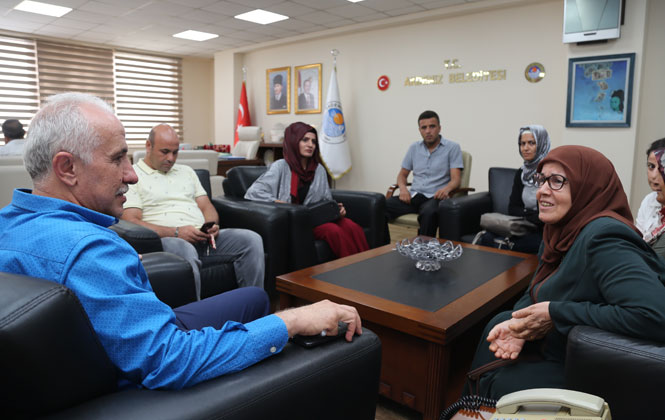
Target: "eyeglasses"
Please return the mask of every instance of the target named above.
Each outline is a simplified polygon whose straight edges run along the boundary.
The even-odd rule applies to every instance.
[[[535,185],[540,188],[546,181],[550,188],[555,191],[561,190],[566,183],[568,183],[567,178],[562,175],[558,174],[553,174],[549,176],[546,176],[541,173],[537,173],[533,175],[532,180]]]

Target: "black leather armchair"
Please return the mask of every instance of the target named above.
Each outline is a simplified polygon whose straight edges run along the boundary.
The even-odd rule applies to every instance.
[[[219,207],[219,211],[231,203],[242,208],[265,208],[288,215],[288,234],[285,238],[284,249],[288,250],[288,265],[284,272],[293,271],[335,259],[334,255],[326,242],[321,240],[315,240],[313,235],[310,211],[306,206],[280,203],[253,202],[244,200],[245,193],[255,180],[268,169],[263,166],[239,166],[231,169],[227,172],[227,177],[223,182],[225,197],[214,201],[215,205]],[[385,213],[385,197],[379,193],[342,190],[332,190],[333,199],[344,204],[347,211],[347,216],[360,225],[363,229],[370,248],[374,248],[389,243],[389,238]]]
[[[600,396],[609,404],[613,420],[630,420],[639,418],[650,419],[663,418],[662,391],[665,387],[665,343],[658,343],[646,340],[636,339],[587,326],[577,326],[569,333],[565,369],[566,387],[572,389]]]
[[[282,245],[281,238],[286,237],[287,231],[285,220],[287,216],[285,213],[275,212],[268,208],[256,207],[252,209],[239,208],[235,206],[219,206],[216,199],[212,199],[220,218],[220,228],[243,228],[253,230],[262,236],[266,261],[264,284],[264,289],[271,294],[275,294],[275,276],[286,272],[287,251]],[[201,279],[201,299],[236,288],[236,279],[233,264],[224,262],[219,256],[210,255],[202,258]],[[110,228],[133,246],[137,252],[145,255],[152,252],[163,251],[159,235],[152,230],[126,221],[121,220]],[[204,188],[210,198],[210,178],[207,170],[196,169],[197,174]]]
[[[192,269],[189,263],[183,258],[175,254],[164,252],[154,252],[142,255],[142,263],[145,269],[154,292],[159,299],[173,308],[179,307],[191,302],[196,301],[196,288],[193,280]]]
[[[471,243],[476,233],[480,231],[480,218],[482,214],[490,212],[497,212],[508,214],[508,206],[514,178],[517,169],[494,167],[489,169],[489,191],[471,194],[467,196],[456,197],[446,200],[442,200],[439,206],[439,237],[446,239]]]
[[[138,389],[117,390],[117,372],[98,340],[85,312],[75,295],[63,285],[40,279],[0,272],[0,363],[3,418],[105,419],[260,419],[374,419],[379,377],[381,348],[379,339],[368,329],[351,343],[339,340],[311,350],[304,349],[289,343],[281,353],[240,372],[220,377],[183,390],[175,391]]]

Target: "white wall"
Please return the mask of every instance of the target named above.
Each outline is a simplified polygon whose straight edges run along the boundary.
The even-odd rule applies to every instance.
[[[416,17],[426,19],[413,23],[397,22],[389,27],[369,30],[360,27],[355,33],[334,33],[318,39],[297,39],[287,44],[268,44],[249,50],[221,53],[215,56],[215,107],[221,106],[224,112],[216,112],[215,131],[217,143],[228,143],[235,127],[235,110],[228,114],[229,92],[233,92],[233,110],[237,107],[240,83],[238,70],[243,64],[248,68],[247,83],[250,110],[253,124],[262,126],[266,134],[277,121],[286,124],[299,120],[320,126],[322,114],[294,115],[292,90],[292,114],[266,115],[266,69],[323,62],[323,90],[325,95],[332,66],[331,49],[338,48],[338,78],[353,163],[352,171],[337,182],[337,187],[385,192],[387,185],[394,181],[408,144],[419,139],[416,116],[425,109],[434,109],[441,117],[444,137],[457,141],[474,156],[470,183],[479,191],[487,190],[487,171],[490,166],[517,167],[520,163],[516,140],[519,126],[530,123],[540,123],[548,129],[554,145],[581,144],[596,148],[613,161],[628,193],[632,184],[639,111],[644,34],[647,0],[629,1],[621,38],[604,44],[577,46],[562,43],[563,1],[491,0],[453,6]],[[631,128],[565,128],[565,118],[568,57],[637,52],[633,102],[633,123]],[[456,84],[447,82],[450,72],[507,69],[507,80]],[[406,76],[444,74],[444,85],[404,87]],[[525,66],[534,61],[542,63],[548,71],[545,80],[535,84],[527,82],[524,77]],[[377,78],[383,74],[390,76],[392,86],[382,93],[376,87]],[[458,59],[463,68],[457,70],[445,70],[443,64],[445,59]]]

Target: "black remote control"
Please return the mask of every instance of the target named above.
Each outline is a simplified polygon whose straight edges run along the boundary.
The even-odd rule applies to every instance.
[[[326,336],[320,334],[308,336],[300,335],[296,335],[291,339],[294,343],[306,348],[312,348],[320,345],[324,343],[332,341],[344,336],[347,330],[347,324],[339,321],[338,328],[338,335],[324,335]]]

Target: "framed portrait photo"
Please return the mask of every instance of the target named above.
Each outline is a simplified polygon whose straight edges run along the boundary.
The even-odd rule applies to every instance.
[[[290,113],[290,67],[280,67],[266,70],[266,104],[267,114],[286,114]]]
[[[295,112],[297,114],[321,113],[321,75],[322,65],[319,63],[300,66],[295,66],[294,77],[294,84]]]
[[[635,53],[573,58],[569,60],[566,127],[630,127]]]

